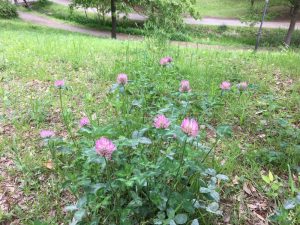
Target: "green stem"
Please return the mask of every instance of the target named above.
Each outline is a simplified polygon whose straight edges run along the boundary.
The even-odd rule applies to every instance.
[[[187,136],[186,138],[183,145],[181,157],[180,162],[180,164],[177,171],[176,176],[177,180],[174,186],[175,191],[176,189],[180,179],[179,178],[179,173],[181,168],[182,168],[184,161],[184,156],[187,140]]]
[[[111,189],[112,192],[113,190],[111,183],[110,175],[111,175],[109,170],[108,161],[105,157],[104,157],[106,165],[106,172],[107,180],[110,182],[108,182]]]
[[[218,143],[218,138],[213,146],[207,153],[200,163],[201,164],[204,162],[212,150],[216,148],[214,147],[216,147]]]
[[[109,184],[109,186],[111,190],[113,198],[113,208],[111,212],[114,212],[115,208],[115,194],[111,183],[112,183],[111,177],[112,173],[110,173],[109,167],[108,160],[104,157],[106,165],[106,171],[107,181]]]
[[[59,93],[60,105],[63,121],[65,126],[72,140],[74,145],[77,146],[77,144],[71,130],[69,126],[69,124],[66,119],[65,116],[65,114],[63,104],[62,94],[62,90],[63,89],[59,88]]]
[[[185,96],[186,106],[184,111],[184,115],[186,118],[187,114],[189,105],[188,97],[188,94],[186,93],[185,92]]]
[[[59,92],[60,104],[61,110],[64,117],[63,103],[62,98],[62,93],[61,88],[59,88]]]
[[[57,172],[60,173],[61,171],[59,166],[60,160],[57,159],[56,151],[54,147],[54,143],[52,141],[48,144],[48,148],[49,148],[52,160],[55,166],[56,167],[54,167]]]
[[[122,113],[121,111],[122,116],[126,122],[126,124],[124,128],[125,128],[125,132],[129,131],[128,130],[127,118],[128,116],[128,101],[126,93],[125,85],[123,85],[124,91],[124,93],[121,93],[120,91],[120,93],[122,97]]]

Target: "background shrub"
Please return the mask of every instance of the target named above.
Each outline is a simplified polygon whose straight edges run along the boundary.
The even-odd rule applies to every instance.
[[[15,5],[14,5],[10,2],[6,0],[0,0],[0,18],[14,18],[18,16],[17,11],[17,9]]]

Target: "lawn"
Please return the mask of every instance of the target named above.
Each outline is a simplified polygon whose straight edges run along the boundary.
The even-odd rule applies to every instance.
[[[248,0],[197,0],[197,4],[196,8],[197,8],[201,16],[217,17],[226,18],[245,18],[249,17],[250,1]],[[270,0],[270,4],[268,12],[267,19],[274,19],[279,17],[282,18],[287,17],[289,11],[288,2],[286,5],[282,5],[282,0],[275,0],[271,1]],[[255,1],[254,7],[257,12],[262,12],[265,2],[264,0]]]
[[[288,51],[256,52],[236,50],[213,50],[206,48],[185,48],[163,45],[158,47],[153,41],[141,42],[113,41],[31,25],[18,21],[0,20],[1,33],[0,38],[0,127],[0,224],[68,224],[74,214],[88,225],[97,220],[101,224],[115,223],[120,224],[154,224],[173,224],[169,220],[175,216],[176,224],[188,224],[197,219],[200,224],[251,224],[267,219],[276,221],[280,224],[299,224],[299,205],[293,207],[299,188],[299,148],[300,56],[298,52]],[[167,187],[174,192],[174,199],[164,204],[176,204],[177,199],[190,198],[194,186],[201,185],[199,198],[210,204],[205,208],[195,209],[184,200],[173,209],[162,207],[161,203]],[[104,135],[113,139],[117,149],[111,162],[92,152],[94,140]],[[200,132],[194,143],[194,137],[186,138],[185,134],[172,132],[185,116],[197,118]],[[174,136],[171,141],[164,129],[153,129],[153,118],[158,113],[164,113],[172,123],[168,131]],[[197,171],[203,168],[213,168],[206,173],[224,174],[212,189],[206,188],[206,180]],[[127,73],[130,82],[125,85],[113,85],[119,73]],[[179,92],[180,80],[189,80],[192,90],[187,93]],[[59,139],[41,139],[40,130],[52,130]],[[78,122],[84,116],[89,118],[92,127],[80,128]],[[170,55],[174,62],[165,66],[159,65],[160,58]],[[231,91],[220,91],[220,83],[224,81],[229,81],[232,85]],[[64,89],[54,88],[54,81],[63,79],[66,84]],[[248,84],[246,91],[239,91],[235,85],[245,80]],[[219,211],[211,201],[217,201],[224,216],[217,215]],[[144,215],[144,209],[149,203],[151,214]],[[133,131],[145,129],[142,137]],[[111,176],[105,189],[100,185]],[[200,177],[204,183],[192,183]],[[108,92],[112,86],[118,88],[112,93]],[[268,218],[277,210],[281,211],[275,216]],[[183,153],[176,151],[182,147]],[[93,184],[101,179],[101,183]]]

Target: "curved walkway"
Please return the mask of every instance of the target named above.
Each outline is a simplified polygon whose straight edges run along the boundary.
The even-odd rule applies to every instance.
[[[195,25],[215,25],[222,26],[220,25],[233,26],[248,27],[251,25],[248,23],[244,23],[237,19],[230,19],[216,18],[204,17],[201,19],[197,20],[193,18],[189,17],[190,18],[184,18],[184,20],[186,24]],[[289,27],[289,22],[283,21],[265,21],[263,25],[264,28],[277,28],[288,29]],[[143,21],[147,18],[145,16],[135,13],[129,13],[127,17],[131,20],[138,21]],[[55,3],[67,6],[70,4],[70,0],[49,0]],[[295,29],[300,29],[300,21],[296,24]],[[87,10],[90,12],[96,12],[96,9],[90,8]],[[257,23],[253,26],[258,27],[261,24]],[[121,18],[125,14],[120,14]]]
[[[91,35],[104,38],[110,38],[112,34],[108,31],[104,31],[92,29],[87,28],[76,25],[73,25],[56,20],[53,19],[48,17],[39,15],[37,14],[18,11],[19,18],[23,20],[24,21],[39,25],[46,26],[52,28],[74,32]],[[144,39],[140,36],[136,36],[120,33],[118,33],[118,39],[123,40],[141,40]]]
[[[70,24],[44,16],[33,13],[23,12],[19,11],[18,13],[20,18],[24,21],[34,24],[45,26],[52,28],[74,32],[95,36],[105,38],[110,38],[111,34],[109,31],[101,31]],[[236,47],[216,45],[199,44],[190,42],[171,41],[172,44],[178,46],[196,48],[204,48],[224,50],[250,50],[253,48],[247,47]],[[116,37],[120,40],[141,40],[145,39],[141,36],[124,34],[125,33],[118,33]]]

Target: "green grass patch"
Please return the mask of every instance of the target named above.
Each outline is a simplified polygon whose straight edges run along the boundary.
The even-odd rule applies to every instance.
[[[40,130],[45,129],[55,130],[56,135],[67,141],[70,137],[66,130],[61,114],[58,90],[53,87],[54,80],[65,79],[68,89],[64,91],[65,113],[72,131],[77,133],[79,119],[87,115],[95,126],[103,127],[109,123],[116,123],[123,119],[117,110],[118,106],[114,96],[107,94],[118,73],[127,73],[132,83],[128,84],[128,97],[130,101],[144,99],[148,103],[128,116],[138,127],[146,125],[152,128],[152,117],[159,109],[166,108],[166,99],[171,98],[180,106],[185,100],[172,95],[178,93],[180,80],[186,79],[190,81],[193,97],[191,106],[188,110],[189,116],[196,116],[201,126],[201,143],[211,147],[216,140],[215,134],[210,127],[219,128],[219,132],[227,134],[218,144],[214,152],[203,165],[213,167],[220,173],[228,175],[230,180],[227,184],[217,186],[221,196],[221,208],[229,215],[231,224],[242,224],[247,222],[248,218],[255,219],[247,205],[257,203],[271,204],[281,208],[285,200],[294,197],[296,192],[292,189],[287,164],[291,167],[292,179],[298,175],[299,149],[298,137],[299,131],[299,92],[300,82],[299,53],[291,51],[254,52],[248,51],[225,51],[167,46],[159,49],[150,42],[133,42],[108,40],[31,25],[17,21],[0,20],[1,31],[0,42],[0,105],[1,111],[0,118],[1,130],[0,155],[14,160],[15,167],[11,167],[10,176],[21,183],[15,183],[17,190],[21,190],[26,204],[17,198],[9,212],[0,212],[0,222],[9,223],[18,220],[23,224],[34,224],[43,222],[49,224],[68,223],[72,215],[63,211],[64,206],[76,203],[82,190],[69,190],[69,179],[76,181],[77,175],[83,175],[80,162],[73,164],[73,155],[60,157],[66,163],[60,168],[69,175],[68,179],[46,164],[52,158],[49,150],[43,145],[39,135]],[[218,85],[225,80],[230,81],[233,85],[246,80],[249,84],[248,90],[240,95],[235,89],[222,95]],[[267,174],[270,169],[281,186],[279,190],[271,189],[259,174]],[[206,221],[210,224],[222,223],[223,219],[199,210],[196,214],[202,222]],[[172,66],[166,67],[159,66],[159,59],[167,55],[173,56]],[[252,185],[258,194],[253,196],[245,193],[245,185]],[[297,225],[297,211],[285,218],[281,221],[290,221],[291,215]],[[120,131],[131,125],[119,123],[113,128]],[[258,209],[262,215],[272,215],[268,209]],[[123,132],[121,136],[131,138],[131,132]],[[191,146],[191,154],[199,154]],[[0,177],[0,184],[2,189],[4,179]],[[162,145],[162,150],[167,152],[166,145]],[[248,210],[240,211],[241,206]],[[98,175],[92,179],[98,179]]]
[[[196,7],[199,12],[201,16],[219,17],[224,18],[232,18],[245,19],[251,17],[251,9],[250,11],[251,6],[250,1],[240,0],[197,0],[197,5]],[[280,18],[288,16],[289,8],[287,1],[284,5],[281,0],[276,0],[274,1],[270,1],[268,12],[266,19],[269,20],[274,19],[279,17]],[[262,11],[265,4],[265,0],[255,1],[253,12],[259,13],[259,17]]]

